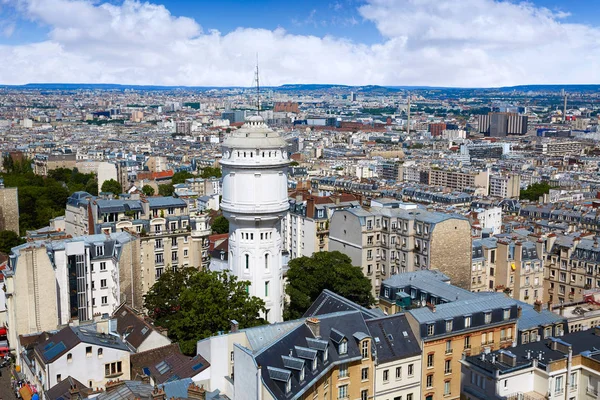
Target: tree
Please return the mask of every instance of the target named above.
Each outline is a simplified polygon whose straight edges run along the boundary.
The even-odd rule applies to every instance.
[[[174,341],[178,342],[183,352],[192,355],[196,353],[196,345],[197,341],[230,329],[231,320],[237,320],[241,329],[261,325],[267,323],[260,317],[260,313],[265,311],[265,304],[263,300],[249,295],[247,289],[248,281],[238,281],[236,277],[226,272],[219,272],[201,271],[194,268],[185,268],[176,272],[167,272],[162,275],[144,297],[145,307],[148,311],[150,316],[155,319],[155,324],[167,328],[169,337]]]
[[[538,201],[540,197],[544,195],[544,194],[548,194],[552,186],[548,185],[550,184],[546,181],[532,184],[525,189],[520,192],[520,200]]]
[[[375,303],[371,292],[372,288],[370,280],[365,277],[360,267],[353,266],[349,257],[337,251],[332,252],[318,252],[309,257],[302,257],[290,260],[287,275],[288,282],[285,291],[291,301],[285,305],[284,320],[300,318],[324,289],[328,289],[360,305],[367,307]]]
[[[174,188],[172,184],[162,184],[158,186],[158,191],[160,196],[172,196],[174,192]]]
[[[4,231],[0,231],[0,252],[6,254],[10,254],[12,248],[24,243],[25,243],[25,240],[18,236],[15,232],[7,230],[2,230]]]
[[[201,174],[200,175],[201,178],[205,178],[205,179],[209,178],[214,177],[220,178],[222,175],[221,169],[220,168],[212,167],[204,167]]]
[[[214,220],[211,226],[213,233],[217,234],[221,234],[228,233],[229,231],[229,221],[223,216],[217,216]]]
[[[181,171],[174,173],[174,174],[171,180],[171,181],[173,185],[183,183],[186,181],[184,180],[195,177],[190,172],[186,171]]]
[[[120,184],[120,183],[113,179],[109,179],[111,180],[107,180],[102,184],[101,189],[102,192],[109,192],[114,194],[115,195],[121,194],[122,192],[122,188]]]
[[[153,187],[147,184],[142,187],[142,192],[147,196],[153,196],[155,193],[155,191]]]
[[[291,161],[289,165],[290,167],[299,166],[299,163],[296,161]]]

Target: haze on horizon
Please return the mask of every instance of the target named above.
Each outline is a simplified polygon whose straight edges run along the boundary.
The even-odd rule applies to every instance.
[[[60,0],[0,0],[0,84],[53,83],[97,83],[181,86],[251,86],[256,59],[259,53],[262,84],[269,86],[304,83],[311,84],[465,87],[494,87],[527,84],[600,84],[600,23],[589,17],[600,10],[593,0],[585,0],[575,3],[557,0],[538,0],[527,2],[484,0],[333,0],[329,3],[309,0],[288,6],[268,0],[261,0],[250,10],[249,3],[238,0],[217,2],[181,0],[142,2],[135,0],[116,1]]]

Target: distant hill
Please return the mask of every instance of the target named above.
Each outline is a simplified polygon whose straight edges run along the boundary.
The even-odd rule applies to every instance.
[[[270,90],[292,92],[332,92],[347,93],[351,91],[366,94],[379,94],[393,93],[404,90],[413,90],[456,91],[498,91],[509,92],[513,91],[524,92],[532,91],[539,92],[559,92],[563,89],[568,92],[587,93],[600,91],[600,84],[574,85],[523,85],[493,88],[464,88],[421,86],[385,86],[373,85],[357,86],[333,84],[285,84],[280,86],[262,87]],[[127,90],[156,91],[163,90],[167,91],[178,90],[195,90],[202,91],[218,89],[252,89],[248,87],[232,86],[227,87],[213,86],[171,86],[149,85],[104,84],[84,83],[31,83],[23,85],[0,85],[0,88],[15,88],[45,90],[115,90],[120,91]]]

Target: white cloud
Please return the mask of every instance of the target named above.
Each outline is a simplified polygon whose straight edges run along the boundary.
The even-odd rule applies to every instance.
[[[251,85],[256,53],[260,55],[262,75],[268,84],[299,83],[468,86],[493,86],[532,83],[600,83],[600,28],[564,22],[568,11],[553,12],[532,4],[487,0],[370,0],[358,10],[367,23],[374,23],[384,39],[373,45],[366,45],[340,38],[292,35],[282,29],[270,30],[242,27],[225,34],[216,31],[204,32],[194,19],[173,16],[165,6],[131,0],[126,0],[120,4],[81,0],[7,0],[24,16],[49,28],[47,41],[23,45],[0,45],[0,83],[15,84],[33,82],[89,82],[178,85]]]

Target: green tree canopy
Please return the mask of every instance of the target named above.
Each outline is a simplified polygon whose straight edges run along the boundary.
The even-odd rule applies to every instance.
[[[520,200],[538,201],[539,197],[543,196],[544,194],[548,194],[552,186],[548,185],[550,184],[546,181],[532,184],[525,189],[520,192]]]
[[[120,183],[113,179],[109,179],[104,182],[101,187],[101,191],[104,192],[109,192],[115,195],[119,195],[123,192]]]
[[[332,252],[316,252],[310,257],[302,257],[290,260],[287,275],[288,282],[285,291],[291,301],[285,305],[284,320],[300,318],[324,289],[328,289],[356,303],[366,307],[375,303],[371,292],[372,288],[370,280],[364,276],[361,267],[353,266],[349,257],[338,251]]]
[[[172,184],[162,184],[158,186],[158,191],[160,196],[172,196],[174,192],[174,188]]]
[[[0,252],[7,254],[10,254],[11,249],[14,247],[24,243],[25,240],[18,236],[15,232],[7,230],[2,230],[4,231],[0,231]]]
[[[149,196],[153,196],[155,193],[155,191],[153,187],[149,185],[144,185],[141,190],[145,194],[143,195]]]
[[[211,224],[212,232],[216,234],[221,234],[228,233],[229,231],[229,221],[223,216],[217,216]]]
[[[190,172],[184,171],[175,172],[171,180],[173,185],[178,184],[185,183],[185,180],[194,177]]]
[[[293,167],[294,166],[299,166],[299,163],[297,161],[294,161],[290,162],[289,166]]]
[[[238,281],[236,277],[226,272],[216,272],[200,271],[193,268],[185,268],[175,272],[170,271],[163,274],[144,297],[145,307],[157,325],[167,328],[169,337],[180,344],[183,353],[192,355],[196,353],[196,345],[197,341],[216,334],[221,331],[229,331],[231,320],[237,320],[241,329],[260,325],[267,323],[260,317],[260,313],[265,311],[263,300],[249,295],[247,289],[248,281]]]
[[[219,178],[222,176],[222,172],[220,168],[212,167],[204,167],[203,169],[202,167],[202,172],[200,175],[201,178],[208,178],[215,177]]]

